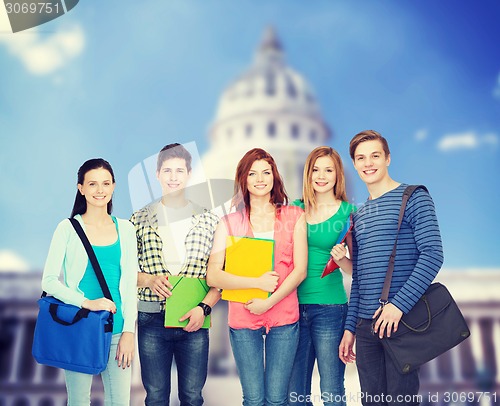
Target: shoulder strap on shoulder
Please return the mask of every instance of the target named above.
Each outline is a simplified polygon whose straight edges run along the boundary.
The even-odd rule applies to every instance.
[[[389,260],[388,269],[386,275],[382,292],[379,300],[381,304],[386,304],[388,301],[389,291],[393,273],[399,232],[404,215],[407,203],[413,193],[418,189],[424,189],[428,194],[428,189],[423,185],[410,185],[405,188],[402,198],[402,203],[400,209],[398,220],[398,225],[394,244],[392,252]]]
[[[416,189],[422,189],[428,193],[428,189],[423,185],[408,185],[403,193],[403,197],[408,195],[408,200]]]
[[[73,218],[68,218],[81,240],[84,246],[96,275],[104,295],[109,300],[113,301],[111,294],[102,271],[94,251],[82,227],[78,221]]]

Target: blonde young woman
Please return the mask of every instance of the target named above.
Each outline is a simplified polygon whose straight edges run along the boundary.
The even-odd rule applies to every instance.
[[[289,405],[311,405],[311,382],[314,363],[317,362],[320,375],[321,396],[324,405],[344,405],[344,378],[345,364],[339,359],[337,350],[342,337],[347,311],[347,296],[344,288],[342,271],[338,269],[323,278],[321,276],[328,260],[332,256],[341,269],[348,274],[352,274],[352,263],[346,256],[347,250],[344,244],[335,244],[350,215],[356,209],[346,201],[345,180],[342,162],[338,153],[330,147],[323,146],[315,149],[308,156],[304,167],[303,184],[303,198],[291,203],[304,209],[306,214],[308,241],[308,255],[307,276],[298,289],[300,316],[300,337],[289,388]]]
[[[255,148],[247,152],[237,166],[233,204],[237,211],[222,218],[216,231],[212,252],[208,266],[207,281],[210,286],[225,289],[259,288],[272,293],[267,299],[254,298],[246,303],[229,302],[228,322],[230,329],[230,340],[242,387],[244,406],[260,406],[265,405],[286,406],[288,401],[288,384],[299,337],[298,324],[299,315],[296,288],[305,277],[307,260],[307,244],[304,214],[302,208],[286,206],[287,199],[282,180],[272,156],[262,149]],[[274,271],[257,278],[233,275],[223,271],[224,266],[226,239],[228,235],[271,239],[275,240]]]

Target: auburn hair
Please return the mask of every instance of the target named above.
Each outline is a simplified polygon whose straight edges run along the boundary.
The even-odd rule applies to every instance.
[[[270,196],[270,202],[277,208],[278,212],[282,205],[288,204],[288,197],[285,190],[284,183],[278,170],[274,159],[269,153],[262,149],[258,148],[254,148],[246,153],[241,159],[237,166],[234,187],[234,193],[231,206],[238,211],[246,210],[249,217],[250,213],[250,194],[248,190],[247,183],[248,175],[254,162],[260,160],[264,160],[271,166],[273,177],[273,187]]]

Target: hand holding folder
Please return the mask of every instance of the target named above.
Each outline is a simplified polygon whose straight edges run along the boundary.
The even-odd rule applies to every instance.
[[[240,276],[249,277],[259,277],[268,272],[272,271],[274,267],[274,240],[262,239],[247,237],[240,237],[228,236],[226,240],[226,249],[225,272]],[[222,299],[235,302],[246,303],[251,299],[260,298],[264,299],[269,297],[270,293],[260,289],[236,289],[230,290],[224,289],[222,292]]]
[[[340,233],[335,245],[344,243],[348,235],[351,231],[353,226],[352,217],[351,214],[347,219],[341,232]],[[327,263],[321,276],[321,278],[325,277],[340,267],[335,261],[331,255]]]
[[[194,308],[204,299],[210,288],[207,284],[205,279],[180,276],[169,276],[168,279],[172,285],[172,296],[166,299],[165,314],[165,327],[184,327],[188,324],[189,320],[180,321],[178,320],[189,311]],[[205,317],[204,323],[202,328],[210,328],[211,324],[211,315]]]

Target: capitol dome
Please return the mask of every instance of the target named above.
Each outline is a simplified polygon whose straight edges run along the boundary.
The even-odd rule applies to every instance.
[[[319,106],[311,89],[306,80],[298,73],[286,65],[284,52],[281,42],[273,29],[267,28],[256,53],[252,66],[229,85],[221,95],[214,121],[209,130],[209,149],[203,158],[204,169],[210,178],[234,178],[237,162],[249,149],[257,147],[265,149],[272,154],[284,179],[290,198],[299,197],[301,193],[302,173],[305,160],[310,151],[320,145],[326,145],[330,137],[330,131],[321,114]]]
[[[230,119],[237,115],[254,115],[260,112],[265,113],[270,111],[303,115],[321,119],[319,107],[309,86],[302,76],[286,65],[282,46],[273,29],[269,28],[265,32],[261,43],[256,53],[254,65],[228,86],[221,96],[216,118],[218,122]]]

